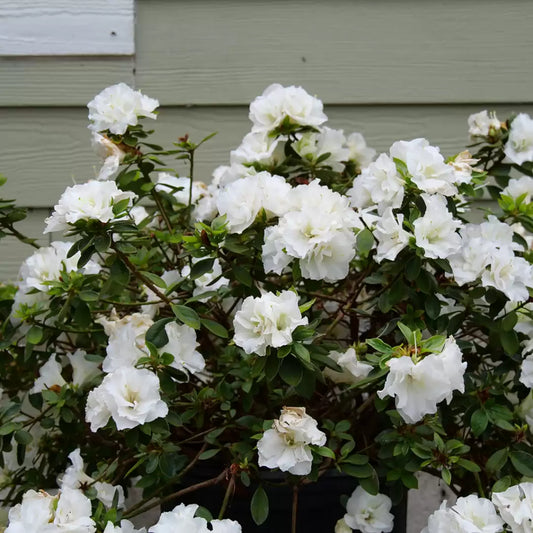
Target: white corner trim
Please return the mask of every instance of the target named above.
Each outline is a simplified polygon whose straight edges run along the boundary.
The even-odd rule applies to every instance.
[[[134,0],[0,0],[0,55],[6,56],[47,55],[134,55]]]

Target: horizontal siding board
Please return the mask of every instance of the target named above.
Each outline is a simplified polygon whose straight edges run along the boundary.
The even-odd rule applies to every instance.
[[[531,0],[502,0],[432,2],[424,0],[328,0],[293,0],[289,2],[282,0],[204,0],[196,2],[181,0],[137,0],[136,81],[138,87],[160,99],[165,105],[206,104],[245,104],[272,82],[302,85],[328,103],[346,104],[413,103],[532,102],[533,70],[531,66],[533,7]]]
[[[50,55],[132,55],[134,51],[134,0],[56,0],[37,1],[33,0],[1,0],[0,5],[0,55],[20,56],[29,55],[35,56]]]
[[[0,106],[85,106],[93,96],[109,85],[122,81],[134,85],[134,69],[133,58],[125,57],[43,57],[39,58],[29,57],[22,58],[0,57]]]
[[[26,244],[22,243],[14,238],[8,237],[0,240],[0,245],[3,251],[0,263],[0,282],[15,282],[19,268],[22,262],[34,252],[34,248]],[[37,239],[39,245],[44,246],[48,245],[50,240],[48,235],[43,235],[44,224],[44,220],[49,214],[48,209],[33,209],[28,211],[28,217],[15,225],[16,229],[28,237]]]
[[[9,178],[4,190],[6,195],[17,198],[22,205],[36,207],[46,207],[54,205],[66,186],[83,182],[96,175],[100,163],[91,150],[89,132],[86,128],[86,110],[80,108],[52,109],[48,108],[26,109],[0,108],[0,159],[2,163],[2,173]],[[380,151],[386,150],[396,140],[423,136],[440,147],[443,153],[450,155],[462,149],[468,142],[466,120],[469,114],[481,110],[479,106],[333,106],[326,109],[331,127],[344,129],[347,134],[353,131],[362,131],[370,145]],[[219,133],[198,151],[195,164],[197,178],[208,181],[215,166],[228,163],[230,150],[237,146],[250,128],[246,107],[224,107],[220,108],[161,108],[157,122],[145,121],[156,130],[152,140],[171,148],[171,143],[187,133],[197,141],[215,130]],[[533,105],[525,106],[492,106],[502,118],[512,111],[533,113]],[[176,170],[185,173],[186,167],[182,161],[176,161]]]

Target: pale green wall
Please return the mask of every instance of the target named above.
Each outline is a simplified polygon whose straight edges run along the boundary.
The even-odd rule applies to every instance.
[[[496,109],[501,116],[513,110],[533,113],[533,72],[531,68],[533,45],[533,2],[529,0],[458,0],[439,2],[428,0],[190,0],[137,0],[135,57],[81,57],[0,58],[0,172],[10,178],[6,193],[33,210],[23,229],[36,236],[42,231],[42,221],[66,186],[93,177],[98,163],[89,145],[85,103],[104,86],[121,81],[133,84],[163,103],[156,126],[157,138],[168,143],[187,132],[196,139],[213,131],[220,132],[199,155],[198,174],[208,180],[213,167],[227,162],[229,152],[248,130],[247,104],[271,82],[301,85],[324,100],[331,127],[363,132],[370,145],[385,151],[394,140],[424,136],[450,154],[466,144],[466,116],[482,108]],[[20,262],[32,250],[3,240],[0,279],[13,278]]]

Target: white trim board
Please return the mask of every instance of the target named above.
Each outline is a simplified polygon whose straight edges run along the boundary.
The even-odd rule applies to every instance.
[[[134,0],[0,0],[0,55],[7,56],[78,55],[134,55]]]

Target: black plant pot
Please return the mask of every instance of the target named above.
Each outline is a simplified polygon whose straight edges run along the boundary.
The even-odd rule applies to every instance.
[[[335,524],[346,512],[340,500],[343,495],[350,496],[358,484],[354,478],[333,471],[324,475],[316,482],[300,486],[298,496],[297,524],[296,533],[334,533]],[[250,513],[250,501],[257,487],[257,483],[252,483],[248,488],[239,483],[236,485],[234,494],[223,517],[236,520],[241,524],[243,533],[291,533],[293,491],[291,486],[279,484],[285,479],[282,473],[265,473],[263,486],[268,496],[270,513],[267,520],[259,526],[255,524]],[[199,490],[183,497],[178,501],[168,502],[161,510],[168,511],[180,503],[195,503],[206,508],[216,517],[222,504],[227,484],[223,483]],[[394,515],[394,533],[406,533],[406,498],[391,510]],[[191,485],[217,476],[221,470],[206,468],[188,475],[186,485]]]

